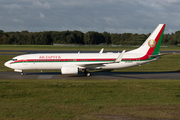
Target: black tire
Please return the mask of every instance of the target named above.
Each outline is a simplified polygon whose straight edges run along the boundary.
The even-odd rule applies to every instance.
[[[90,72],[86,72],[88,73],[85,75],[89,77],[91,75]]]
[[[19,74],[22,76],[25,74],[23,72]]]

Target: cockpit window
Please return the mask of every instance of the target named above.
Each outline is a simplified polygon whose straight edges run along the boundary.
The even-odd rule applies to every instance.
[[[12,61],[17,61],[17,59],[12,59]]]

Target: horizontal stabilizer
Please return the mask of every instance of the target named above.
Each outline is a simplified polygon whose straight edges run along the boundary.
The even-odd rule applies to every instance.
[[[148,56],[151,57],[156,58],[157,57],[166,55],[175,54],[173,53],[166,53],[164,54],[152,55]]]
[[[148,57],[152,57],[155,58],[161,56],[161,54],[157,55],[151,55]]]
[[[117,57],[116,62],[115,60],[116,63],[121,62],[121,61],[126,50],[123,50],[121,54]]]

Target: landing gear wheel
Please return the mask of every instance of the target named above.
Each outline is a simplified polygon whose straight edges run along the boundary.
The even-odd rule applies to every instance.
[[[25,74],[22,72],[19,74],[22,76]]]
[[[90,76],[91,75],[89,71],[88,70],[84,70],[84,74],[87,76]]]
[[[90,72],[86,72],[88,73],[85,75],[89,77],[91,75]]]

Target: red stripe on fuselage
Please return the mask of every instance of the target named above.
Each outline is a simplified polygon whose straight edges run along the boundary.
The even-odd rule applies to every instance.
[[[98,61],[96,62],[101,61],[113,61],[117,59],[111,58],[99,58],[97,59],[34,59],[22,60],[18,60],[10,63],[10,64],[17,63],[22,62],[20,63],[25,62],[47,62],[45,61],[50,62],[54,62],[59,61],[57,62],[61,61],[60,62],[75,61],[78,61],[76,62],[80,61],[84,62],[82,61],[96,61],[94,62]]]

